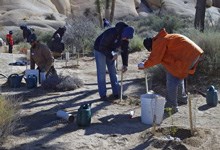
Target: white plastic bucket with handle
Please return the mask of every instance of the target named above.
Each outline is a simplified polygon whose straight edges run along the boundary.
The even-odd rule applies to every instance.
[[[165,99],[159,95],[155,94],[148,93],[150,94],[145,94],[141,95],[141,119],[142,123],[146,124],[151,125],[154,123],[154,116],[155,118],[155,123],[159,125],[162,122],[164,113]]]

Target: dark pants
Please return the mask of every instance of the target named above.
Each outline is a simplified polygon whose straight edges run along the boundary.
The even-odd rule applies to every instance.
[[[8,52],[11,53],[12,53],[13,45],[9,45],[8,49],[9,47]]]

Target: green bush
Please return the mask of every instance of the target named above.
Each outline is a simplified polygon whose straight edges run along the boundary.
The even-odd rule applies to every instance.
[[[134,35],[134,38],[131,40],[129,46],[130,44],[130,52],[142,51],[140,50],[144,49],[143,43],[143,39],[137,35]]]
[[[53,33],[52,31],[45,31],[47,32],[39,30],[35,32],[37,36],[37,39],[44,43],[47,43],[51,40]]]

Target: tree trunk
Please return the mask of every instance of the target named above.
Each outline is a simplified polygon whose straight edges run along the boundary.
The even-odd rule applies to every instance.
[[[117,0],[112,0],[111,10],[110,19],[111,24],[112,23],[114,18],[115,5],[116,1]]]
[[[98,15],[101,29],[103,26],[102,13],[102,6],[100,5],[102,5],[100,0],[96,0],[95,4],[96,2],[96,4]]]
[[[106,0],[105,9],[105,17],[108,21],[110,17],[110,0]]]
[[[197,29],[201,31],[202,33],[204,30],[204,22],[205,18],[206,4],[206,0],[197,0],[196,7],[196,12],[195,16],[194,25],[195,29]]]

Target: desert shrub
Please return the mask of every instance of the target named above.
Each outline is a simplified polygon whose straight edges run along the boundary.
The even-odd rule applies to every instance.
[[[83,54],[87,53],[91,53],[93,49],[94,40],[95,40],[100,30],[97,25],[94,21],[93,19],[88,18],[84,16],[80,16],[78,17],[74,16],[70,16],[67,20],[67,26],[66,24],[67,29],[65,34],[63,38],[64,43],[68,46],[70,45],[74,45],[75,48],[76,46],[76,51]]]
[[[156,82],[160,83],[164,85],[166,84],[166,72],[163,66],[161,65],[157,65],[155,66],[147,69],[147,70],[150,75],[150,77],[152,81],[152,82],[156,83]]]
[[[143,39],[137,35],[134,35],[134,36],[133,40],[132,38],[129,45],[130,47],[130,52],[133,52],[140,51],[144,48],[143,43]]]
[[[47,32],[38,30],[37,32],[36,30],[37,39],[44,43],[47,43],[51,40],[53,33],[52,31],[45,31]]]
[[[43,88],[48,90],[63,91],[67,91],[74,90],[83,86],[83,81],[77,77],[73,76],[66,76],[60,75],[58,76],[52,76],[44,81],[42,84],[42,86]]]
[[[6,136],[13,132],[14,128],[15,128],[16,122],[18,119],[18,111],[19,109],[18,104],[18,100],[17,102],[14,100],[4,97],[0,96],[0,142],[2,142]]]
[[[20,42],[18,46],[16,47],[19,52],[25,54],[27,54],[27,50],[30,49],[31,45],[29,43],[25,42]]]

